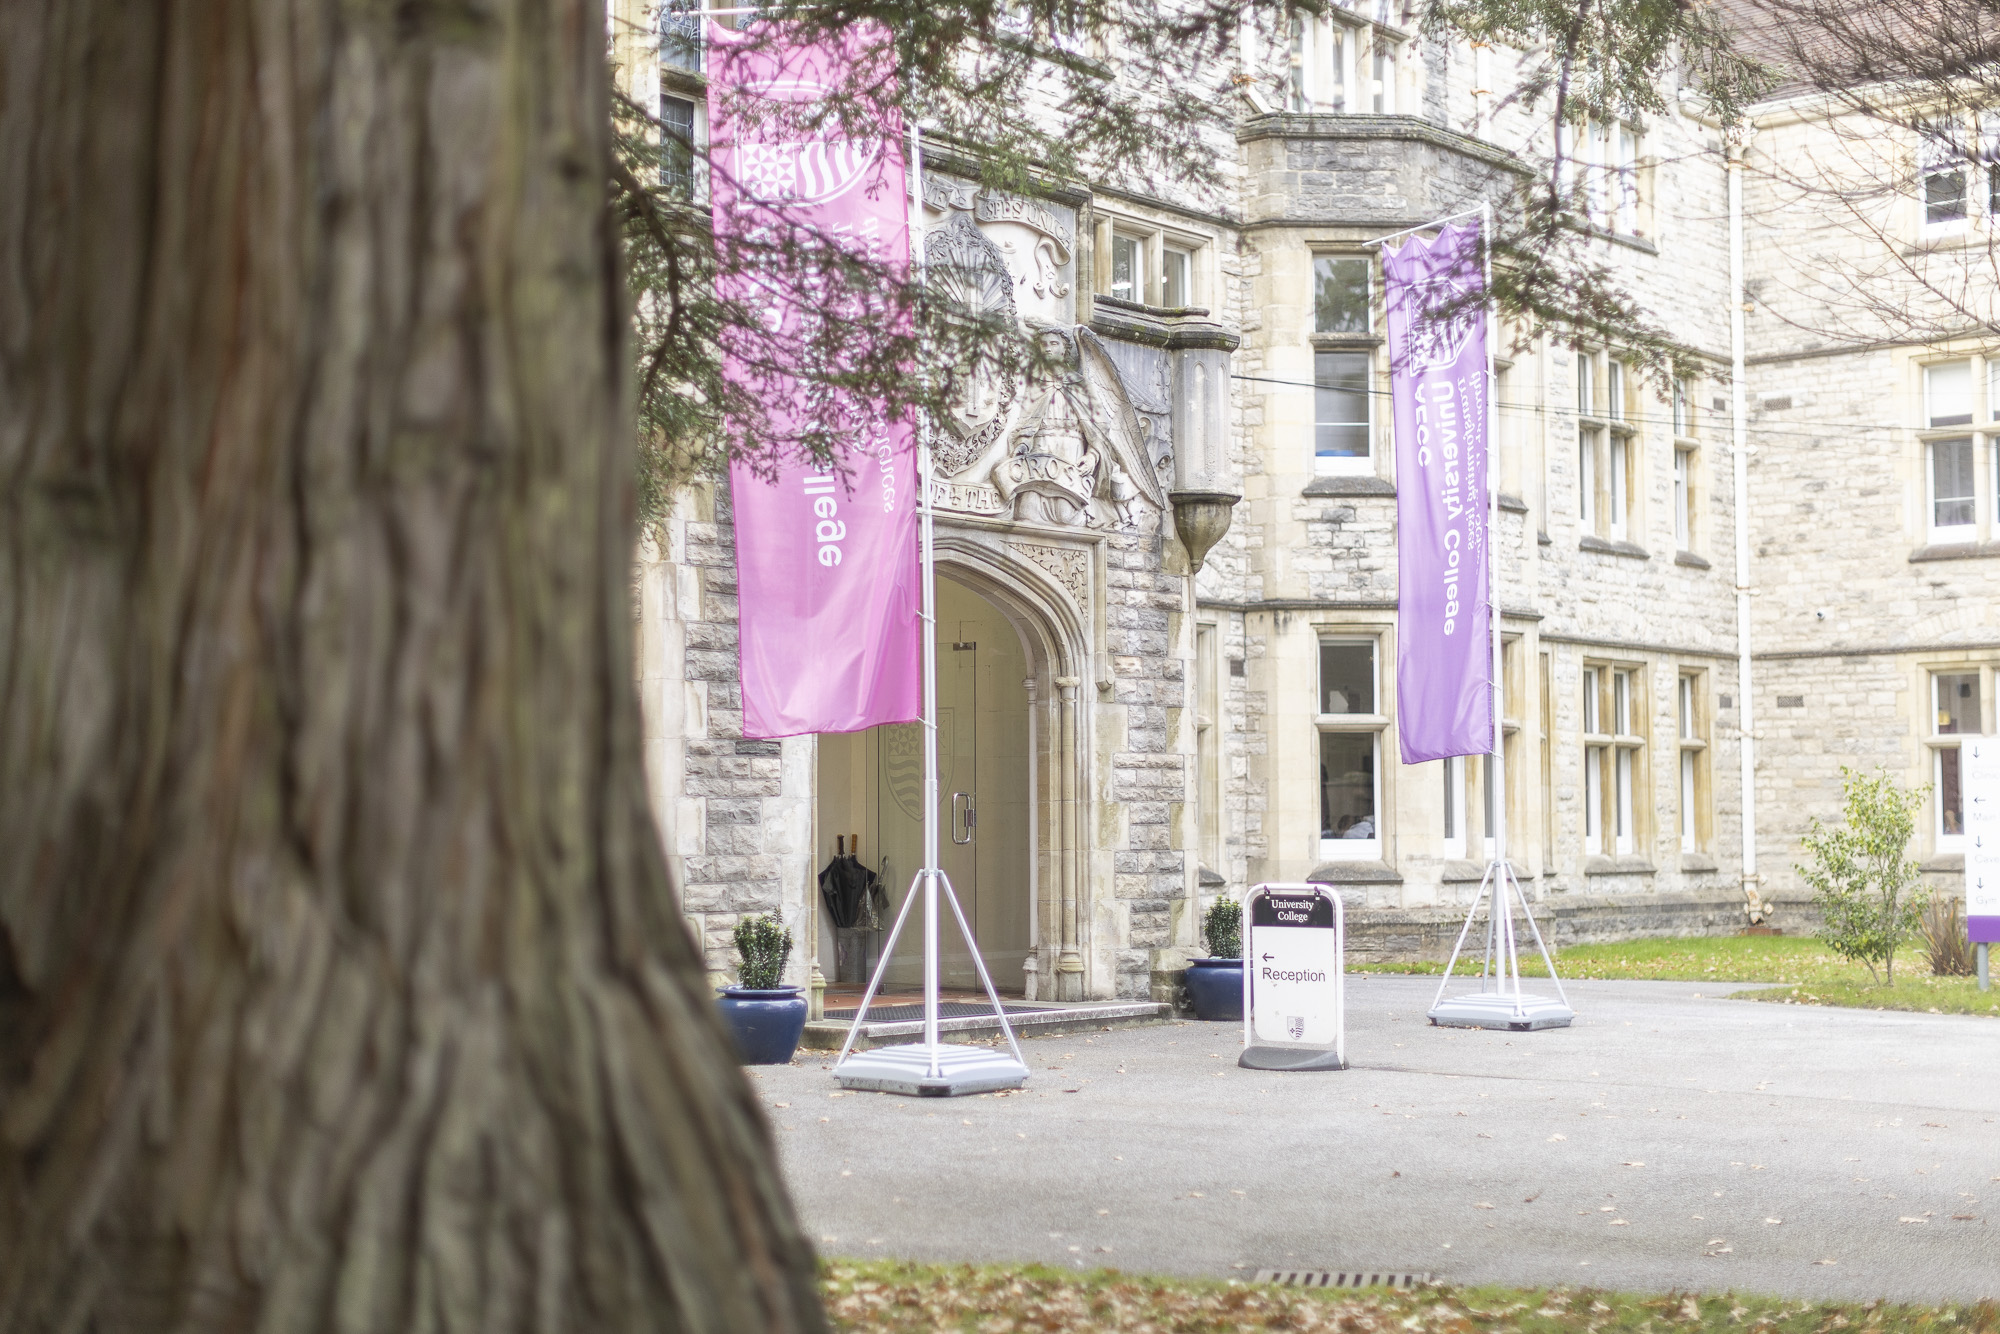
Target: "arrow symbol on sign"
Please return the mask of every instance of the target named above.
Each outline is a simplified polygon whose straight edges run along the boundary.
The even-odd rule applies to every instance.
[[[1262,956],[1263,961],[1268,962],[1272,960],[1274,956],[1267,953]]]

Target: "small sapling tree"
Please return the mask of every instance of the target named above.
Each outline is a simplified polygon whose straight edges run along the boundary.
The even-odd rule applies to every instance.
[[[1820,937],[1833,952],[1866,965],[1876,980],[1893,986],[1893,959],[1898,948],[1917,928],[1929,895],[1918,887],[1919,863],[1906,855],[1916,814],[1930,788],[1903,789],[1884,770],[1871,775],[1843,767],[1843,824],[1832,828],[1814,819],[1801,844],[1808,861],[1795,867],[1810,886],[1823,920]]]
[[[792,935],[776,917],[767,915],[743,918],[734,929],[734,941],[739,957],[739,983],[743,988],[769,990],[781,986],[784,968],[793,947]]]
[[[1234,899],[1220,898],[1210,906],[1203,918],[1203,935],[1214,958],[1241,958],[1241,937],[1242,905]]]

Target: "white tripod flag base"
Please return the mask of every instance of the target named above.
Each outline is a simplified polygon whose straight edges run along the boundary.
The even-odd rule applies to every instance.
[[[879,959],[877,968],[854,1019],[834,1071],[837,1082],[845,1089],[915,1096],[960,1096],[1020,1088],[1030,1073],[948,879],[942,872],[918,872]],[[937,978],[936,888],[942,885],[1012,1055],[987,1048],[939,1042],[937,1032],[939,1000]],[[921,886],[925,903],[925,1041],[855,1052],[851,1051]]]
[[[1530,1031],[1570,1026],[1574,1015],[1528,904],[1509,863],[1490,861],[1427,1017],[1438,1026]],[[1488,915],[1486,951],[1478,990],[1446,998],[1445,993],[1473,922],[1490,891],[1492,907]],[[1522,992],[1512,910],[1517,901],[1558,993],[1556,999]]]
[[[915,1096],[957,1096],[1015,1089],[1023,1085],[1029,1073],[1024,1064],[999,1051],[968,1046],[941,1044],[934,1049],[918,1042],[873,1049],[852,1055],[840,1067],[837,1080],[843,1088]]]
[[[1010,1024],[948,877],[940,868],[938,733],[934,511],[930,482],[933,473],[930,446],[921,434],[917,475],[920,499],[924,777],[923,868],[917,872],[853,1021],[833,1074],[843,1088],[920,1096],[958,1096],[1019,1088],[1030,1075]],[[939,1042],[939,888],[950,907],[1012,1056],[991,1049]],[[852,1051],[920,889],[923,897],[923,1042]],[[910,225],[912,254],[922,274],[922,155],[916,119],[910,118]]]

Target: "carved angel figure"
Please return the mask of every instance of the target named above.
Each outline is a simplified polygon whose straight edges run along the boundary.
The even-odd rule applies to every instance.
[[[993,470],[992,483],[1022,519],[1066,526],[1135,527],[1142,521],[1135,505],[1143,496],[1158,512],[1165,504],[1143,446],[1143,434],[1113,364],[1091,331],[1044,327],[1035,334],[1045,365],[1031,376],[1026,400],[1010,437],[1010,452]]]

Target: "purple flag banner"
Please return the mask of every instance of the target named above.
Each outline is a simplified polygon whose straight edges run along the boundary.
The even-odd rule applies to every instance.
[[[1494,745],[1488,527],[1488,359],[1479,228],[1444,226],[1434,241],[1415,236],[1383,256],[1396,465],[1399,574],[1397,682],[1399,748],[1404,764],[1489,752]]]
[[[757,366],[725,337],[724,374],[768,405],[772,425],[781,436],[818,422],[858,423],[844,455],[830,469],[785,460],[769,478],[732,463],[743,736],[759,738],[857,730],[921,718],[921,584],[913,427],[850,395],[772,368],[771,348],[809,347],[813,321],[828,318],[827,300],[794,266],[782,273],[751,263],[728,264],[718,278],[719,296],[766,312],[769,339]],[[862,24],[816,45],[794,44],[768,28],[749,35],[709,24],[711,197],[717,246],[753,257],[777,236],[816,233],[906,276],[910,259],[901,117],[892,100],[895,83],[857,70],[865,51],[883,49]],[[815,135],[804,130],[814,104],[856,85],[886,92],[869,137],[844,140],[834,119]],[[879,313],[858,314],[846,323],[851,341],[867,339]]]

